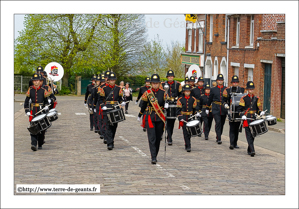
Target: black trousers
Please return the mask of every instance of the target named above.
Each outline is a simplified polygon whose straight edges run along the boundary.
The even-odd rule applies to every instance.
[[[146,126],[148,139],[151,156],[152,159],[156,159],[159,151],[161,138],[162,138],[164,128],[164,124],[162,121],[158,122],[153,121],[152,123],[154,127],[153,128],[149,128],[149,126],[148,121],[144,121],[146,122]]]
[[[172,142],[172,138],[173,132],[174,127],[175,119],[167,119],[167,126],[166,124],[167,128],[166,126],[167,130],[167,140],[168,142]]]
[[[208,137],[209,136],[209,132],[210,132],[213,119],[213,117],[209,117],[203,116],[202,119],[204,121],[203,130],[205,137]]]
[[[130,102],[126,103],[125,107],[125,111],[129,110],[128,109],[129,103]]]
[[[94,125],[94,114],[90,114],[90,128],[92,129]]]
[[[215,122],[215,129],[217,140],[217,141],[221,141],[221,136],[223,132],[223,127],[225,123],[226,115],[215,114],[215,116],[213,113],[213,115]]]
[[[100,119],[99,110],[99,106],[97,103],[96,108],[96,113],[94,113],[94,122],[95,130],[98,131],[100,130],[100,125],[99,121]]]
[[[100,118],[100,131],[102,136],[105,136],[106,130],[107,129],[106,126],[108,125],[106,125],[108,121],[107,122],[108,118],[103,115],[103,113],[101,113]]]
[[[38,146],[36,145],[41,146],[42,146],[44,142],[45,136],[45,131],[42,131],[42,132],[36,135],[30,134],[31,136],[31,145]]]
[[[185,148],[191,148],[191,136],[188,132],[186,128],[186,123],[184,123],[182,128],[183,130],[183,135],[185,143]]]
[[[119,123],[115,123],[112,125],[109,121],[108,123],[108,119],[107,115],[104,115],[104,118],[105,116],[107,122],[106,125],[106,131],[104,137],[104,138],[107,142],[107,146],[112,145],[114,145],[114,139],[118,124]]]
[[[254,137],[253,137],[249,128],[250,127],[245,127],[245,135],[248,143],[248,147],[247,151],[248,153],[255,152],[254,146],[253,142],[254,144]]]
[[[230,145],[235,146],[237,146],[237,144],[239,133],[239,127],[241,122],[229,122],[230,129],[229,129]]]

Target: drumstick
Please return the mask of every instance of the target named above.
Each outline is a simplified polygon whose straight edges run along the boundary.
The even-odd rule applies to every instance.
[[[51,106],[49,105],[51,104],[47,105],[42,109],[38,112],[34,115],[36,115],[42,111],[43,111],[45,107],[47,107]]]

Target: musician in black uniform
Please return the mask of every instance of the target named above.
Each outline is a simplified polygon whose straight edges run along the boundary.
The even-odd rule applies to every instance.
[[[256,114],[260,114],[260,116],[264,116],[265,112],[260,110],[261,107],[260,98],[254,95],[254,91],[255,87],[253,82],[248,80],[246,88],[248,90],[248,94],[247,95],[242,97],[239,104],[238,108],[237,108],[243,121],[243,126],[245,129],[245,133],[248,144],[247,153],[253,157],[254,157],[255,153],[254,144],[254,138],[251,133],[250,129],[248,125],[252,120],[247,120],[247,118],[256,119],[255,113]]]
[[[49,104],[51,104],[49,108],[49,109],[53,109],[54,107],[54,105],[55,101],[57,105],[56,98],[56,96],[55,98],[50,82],[49,85],[45,82],[47,82],[47,75],[46,71],[43,71],[41,75],[42,75],[43,79],[43,80],[40,81],[41,86],[45,88],[48,92],[50,95],[48,99]]]
[[[189,84],[189,77],[187,76],[185,77],[185,81],[184,85]]]
[[[171,70],[170,69],[167,73],[166,77],[168,80],[167,82],[163,82],[161,83],[161,87],[163,90],[166,83],[169,87],[169,88],[167,92],[168,95],[167,100],[169,105],[175,105],[177,104],[177,100],[181,95],[182,89],[182,85],[181,87],[180,82],[174,81],[174,76],[175,78],[174,72]],[[173,119],[167,118],[167,122],[166,126],[167,130],[167,137],[168,145],[172,145],[172,138],[175,120],[176,120],[176,115],[173,115],[174,118]],[[171,108],[168,108],[167,112],[168,110],[171,114]],[[174,113],[176,114],[176,109]]]
[[[213,120],[213,116],[211,112],[211,106],[208,105],[208,103],[210,95],[210,85],[208,84],[206,84],[204,90],[205,88],[205,92],[204,95],[201,96],[200,101],[199,108],[201,111],[202,120],[204,123],[203,127],[203,131],[205,136],[205,140],[208,140],[209,133],[211,128],[211,125]]]
[[[24,103],[24,107],[26,115],[29,116],[29,122],[31,122],[33,118],[43,113],[41,112],[36,115],[35,114],[45,107],[45,109],[46,113],[49,109],[49,108],[44,106],[49,104],[48,103],[49,92],[44,88],[40,85],[40,80],[42,80],[42,78],[40,74],[35,73],[32,78],[33,84],[34,85],[30,86],[26,94],[26,98]],[[36,135],[30,133],[31,137],[31,148],[34,152],[35,151],[37,150],[37,146],[38,144],[38,149],[42,149],[42,145],[44,144],[45,132],[46,131],[42,131],[42,132]],[[29,102],[30,98],[32,102],[29,107]]]
[[[92,102],[91,99],[92,88],[94,87],[96,78],[96,75],[95,75],[91,78],[91,82],[93,82],[87,86],[86,90],[84,103],[85,107],[88,107],[89,109],[90,118],[89,116],[90,122],[90,131],[93,131],[94,121],[93,113],[93,109],[91,105]]]
[[[193,116],[196,112],[196,117],[200,117],[200,113],[197,113],[198,109],[196,98],[192,96],[190,96],[191,92],[191,86],[188,84],[184,86],[183,89],[184,96],[180,97],[177,102],[177,110],[178,120],[180,121],[179,126],[179,128],[182,127],[185,144],[185,148],[189,153],[191,150],[191,139],[190,141],[191,136],[188,132],[186,128],[186,124],[184,121],[188,122],[188,121],[192,114]]]
[[[232,85],[231,87],[227,87],[223,92],[224,106],[228,111],[229,109],[231,104],[231,100],[233,93],[244,93],[244,88],[239,86],[239,80],[237,75],[234,75],[232,78],[232,82],[231,80]],[[229,147],[230,149],[239,148],[239,146],[237,144],[239,133],[239,127],[241,122],[240,121],[236,121],[232,119],[230,114],[228,114],[229,119],[229,123],[230,129],[229,128],[230,145]]]
[[[153,74],[151,77],[151,84],[152,88],[146,91],[142,96],[141,109],[136,120],[141,121],[142,114],[144,114],[145,128],[146,126],[151,156],[151,163],[156,164],[160,145],[160,141],[162,137],[166,118],[164,114],[164,108],[168,108],[168,103],[165,102],[167,95],[164,89],[160,89],[160,78],[158,74]]]
[[[97,91],[98,93],[98,88],[100,85],[100,75],[96,76],[95,85],[92,87],[91,92],[91,104],[94,114],[94,121],[95,133],[98,133],[100,131],[99,124],[99,109],[98,100],[98,96]]]
[[[218,84],[217,86],[211,89],[208,106],[212,105],[212,112],[215,122],[216,141],[219,145],[220,144],[222,143],[221,138],[221,136],[223,132],[223,125],[224,127],[227,111],[222,104],[224,103],[223,96],[223,92],[226,87],[226,86],[223,85],[224,80],[222,74],[220,74],[217,76],[217,80],[216,80]]]
[[[106,131],[104,137],[104,138],[107,142],[107,146],[108,150],[112,150],[114,147],[114,139],[118,123],[113,123],[113,124],[108,121],[108,119],[107,115],[111,109],[115,109],[115,108],[119,109],[121,107],[115,107],[116,105],[121,104],[121,106],[125,106],[125,102],[123,102],[123,90],[119,86],[115,85],[116,79],[116,75],[112,71],[109,75],[108,80],[109,80],[109,84],[107,87],[106,84],[103,88],[99,88],[99,95],[100,93],[99,102],[100,104],[104,103],[105,106],[102,107],[105,123],[106,121]]]
[[[139,100],[143,94],[144,92],[150,88],[151,88],[150,83],[150,77],[146,77],[145,80],[145,85],[141,87],[140,88],[139,93],[136,100],[135,104],[137,104]]]
[[[194,87],[191,92],[191,96],[195,97],[197,102],[198,107],[200,105],[200,101],[201,97],[205,94],[204,89],[204,85],[203,87],[204,81],[203,77],[199,77],[197,82],[197,86]],[[200,120],[200,127],[203,122],[203,118],[201,117],[197,119]],[[201,137],[201,134],[198,136]]]
[[[41,74],[42,70],[43,72],[43,67],[42,66],[38,66],[36,70],[37,75],[38,74]],[[32,77],[29,82],[29,87],[33,85],[33,82]]]
[[[100,134],[100,138],[105,140],[102,142],[105,144],[107,144],[107,140],[105,139],[104,138],[105,133],[106,129],[106,123],[104,122],[104,118],[103,114],[102,105],[105,103],[100,103],[99,96],[100,98],[100,89],[104,87],[104,86],[108,86],[108,83],[106,83],[105,76],[104,72],[100,77],[100,85],[97,89],[97,97],[98,99],[97,104],[99,107],[99,117],[98,115],[99,121],[99,125],[100,131],[98,133]]]
[[[195,76],[190,76],[189,81],[189,85],[191,86],[191,90],[192,89],[196,87],[195,84]]]

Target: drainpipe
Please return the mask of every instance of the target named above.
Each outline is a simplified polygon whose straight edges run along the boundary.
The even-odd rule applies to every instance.
[[[203,71],[204,77],[203,75],[204,79],[206,77],[205,73],[205,69],[206,55],[206,28],[207,28],[206,24],[207,14],[205,14],[205,23],[204,28],[205,26],[204,39],[204,60],[203,67]]]
[[[228,19],[226,14],[227,28],[227,70],[226,68],[227,72],[227,82],[229,79],[228,69],[229,63],[229,49],[228,51],[229,47],[229,22],[230,24],[229,17]],[[228,83],[229,85],[229,82]]]

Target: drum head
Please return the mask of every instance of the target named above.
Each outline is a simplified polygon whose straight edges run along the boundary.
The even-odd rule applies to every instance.
[[[186,124],[186,126],[191,127],[195,126],[199,124],[199,121],[197,120],[193,120],[189,122]]]
[[[258,119],[260,120],[256,120],[250,123],[250,125],[256,125],[261,123],[265,121],[262,119]]]
[[[57,112],[51,112],[47,114],[47,117],[51,117],[57,114],[55,113]]]
[[[43,115],[39,115],[34,118],[33,118],[32,122],[38,121],[44,118],[45,116],[46,118],[46,114],[41,114]]]
[[[56,109],[53,109],[49,110],[49,114],[51,112],[57,112]]]

